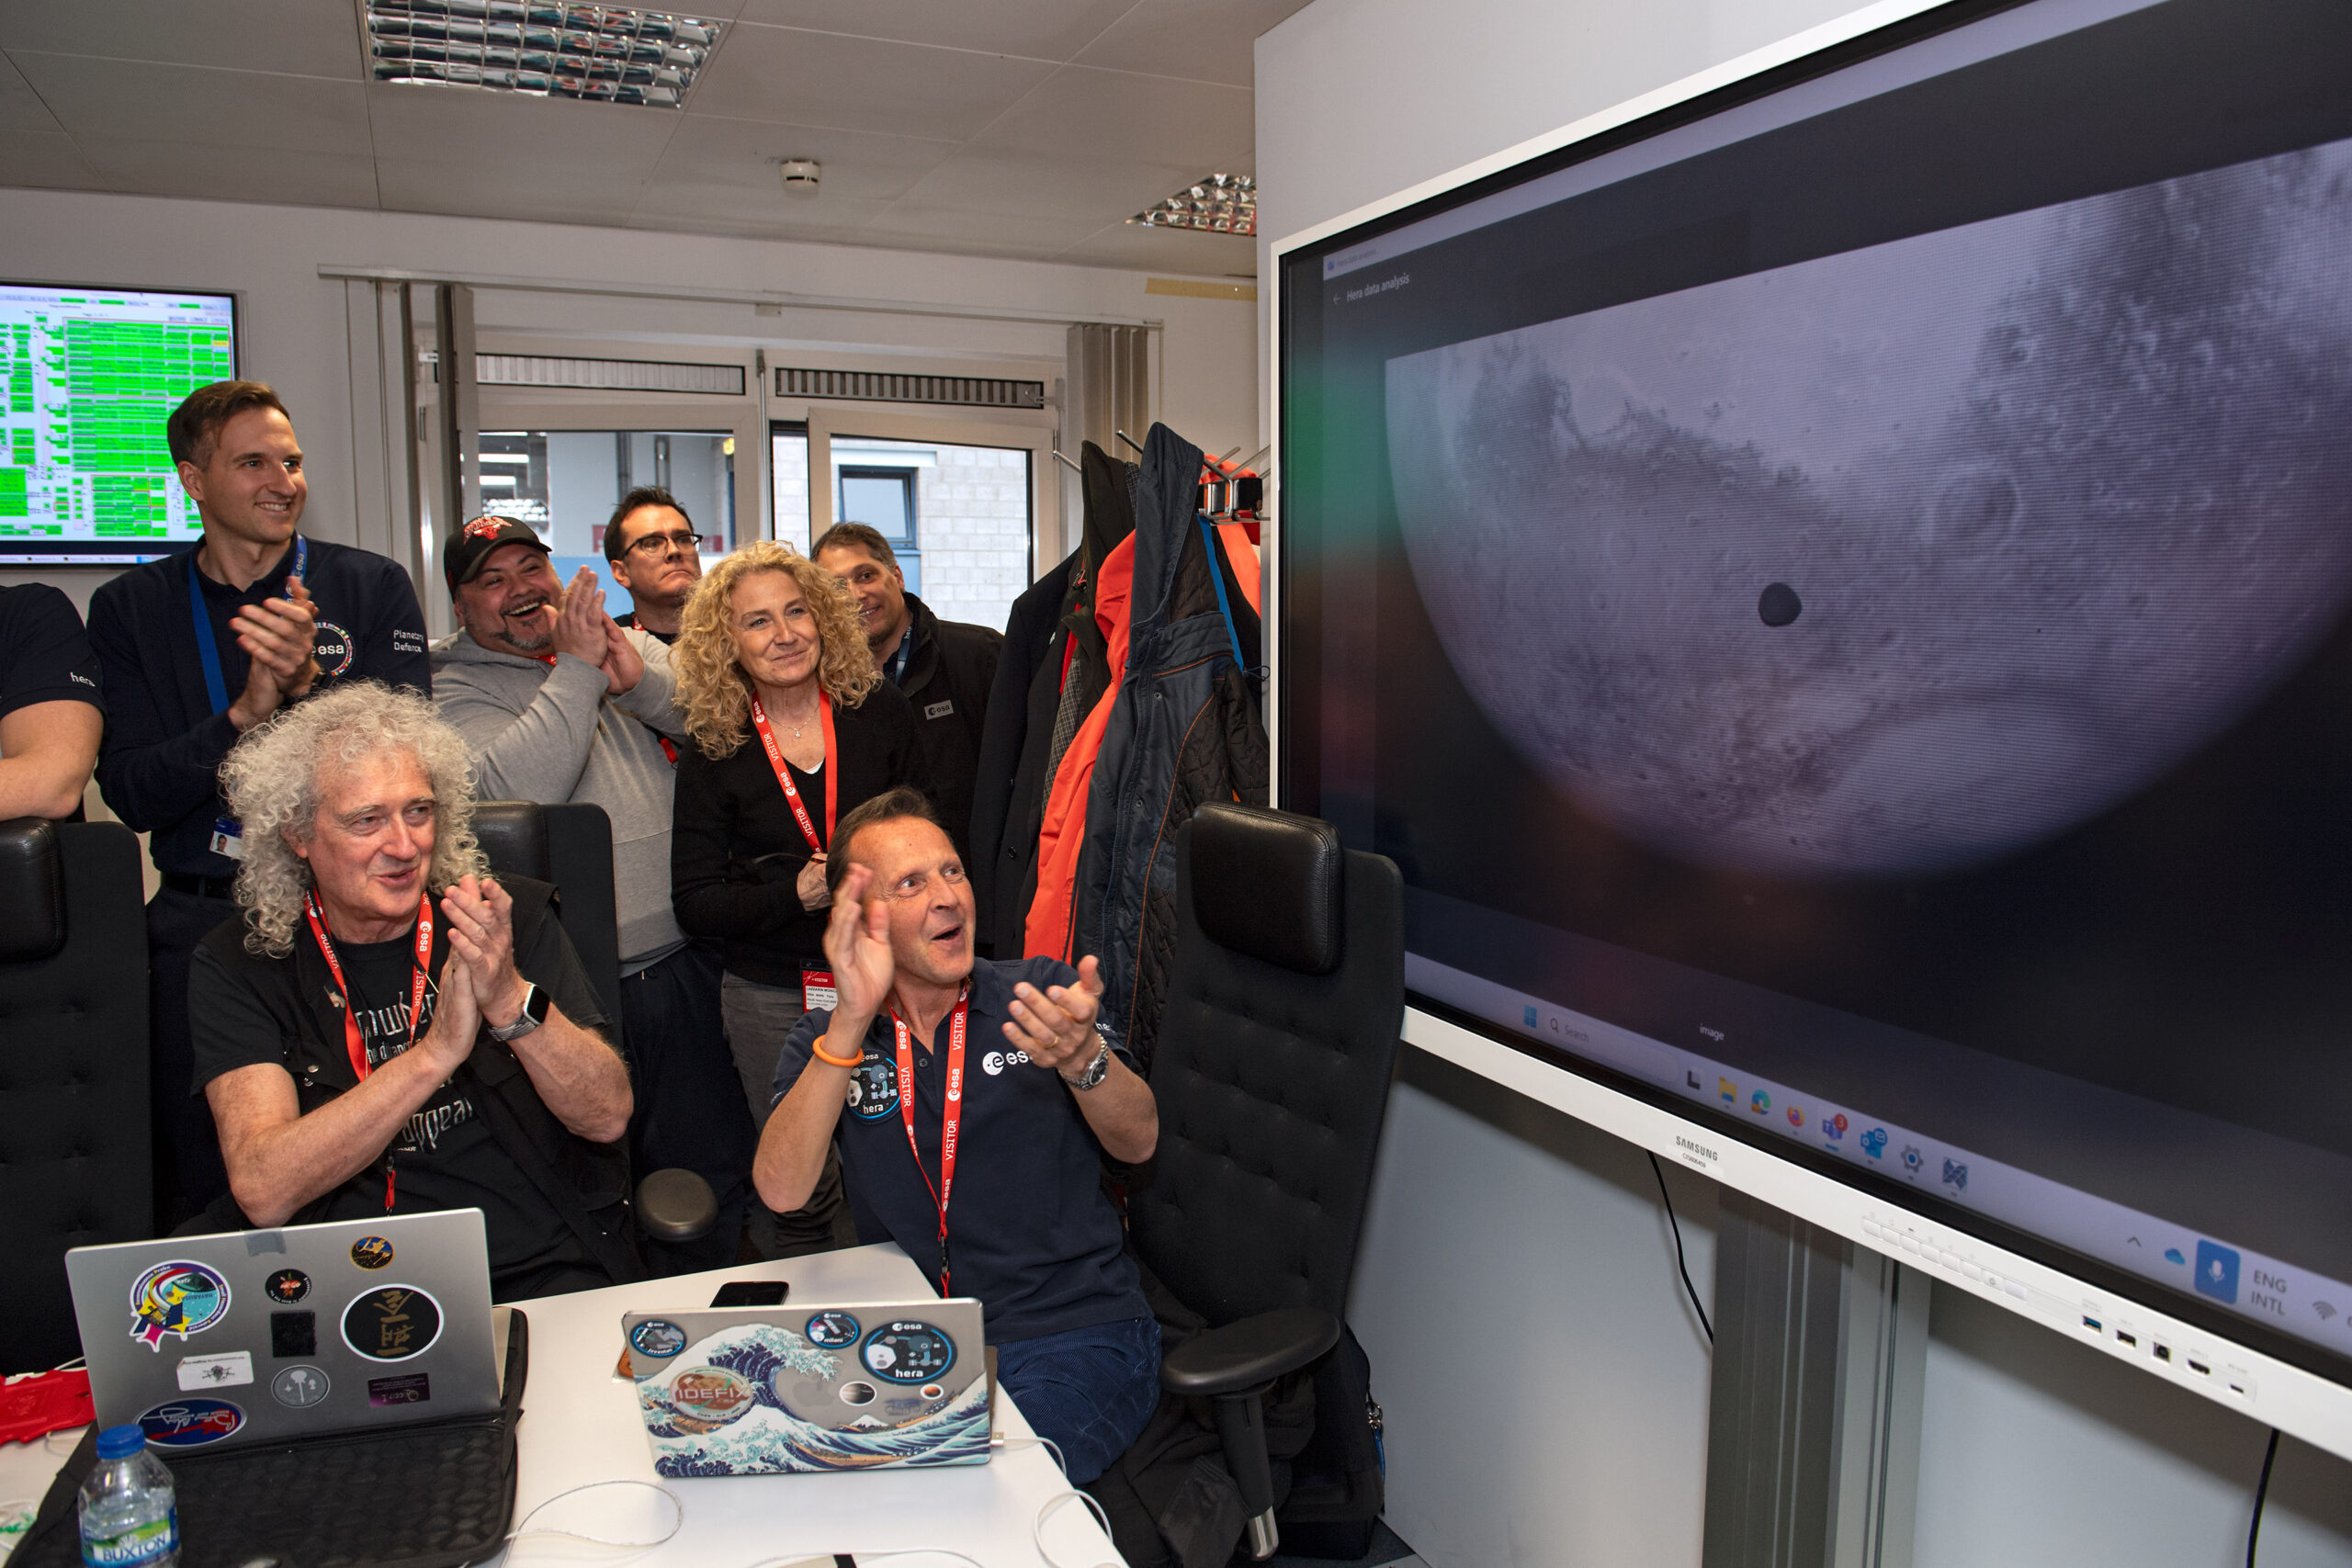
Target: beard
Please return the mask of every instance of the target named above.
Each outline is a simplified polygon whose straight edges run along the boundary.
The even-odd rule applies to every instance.
[[[509,609],[499,620],[499,633],[514,649],[534,655],[543,652],[552,645],[552,620],[540,614],[552,602],[543,599],[533,604],[518,609]]]

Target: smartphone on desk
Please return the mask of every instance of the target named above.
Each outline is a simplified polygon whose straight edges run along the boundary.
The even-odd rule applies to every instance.
[[[712,1308],[754,1307],[771,1307],[783,1305],[788,1294],[788,1281],[747,1280],[727,1281],[721,1284],[709,1303]]]

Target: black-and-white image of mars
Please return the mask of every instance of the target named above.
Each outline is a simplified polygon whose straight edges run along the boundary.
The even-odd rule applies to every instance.
[[[1393,482],[1413,574],[1450,658],[1492,723],[1559,789],[1623,832],[1690,863],[1781,877],[1899,876],[1952,871],[2024,849],[2120,802],[2222,731],[2306,659],[2352,599],[2352,142],[2341,142],[1762,272],[1390,361],[1385,389]]]

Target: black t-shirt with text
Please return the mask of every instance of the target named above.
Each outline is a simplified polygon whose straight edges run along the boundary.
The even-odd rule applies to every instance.
[[[569,1267],[594,1270],[598,1267],[547,1197],[501,1145],[470,1098],[453,1078],[441,1084],[392,1139],[393,1213],[413,1213],[476,1206],[483,1212],[492,1280],[512,1280]],[[193,964],[190,990],[196,1094],[214,1077],[257,1062],[290,1066],[288,1046],[258,998],[232,981],[210,954],[199,949]],[[410,1046],[408,1019],[414,971],[414,932],[379,943],[335,943],[372,1071]],[[516,970],[548,992],[568,1021],[600,1032],[609,1027],[593,988],[551,916],[517,936]],[[371,1219],[386,1213],[380,1165],[331,1194],[324,1219]],[[429,1032],[439,992],[437,982],[427,980],[415,1039]],[[297,928],[297,942],[313,941],[306,926]],[[456,959],[444,956],[443,978]]]

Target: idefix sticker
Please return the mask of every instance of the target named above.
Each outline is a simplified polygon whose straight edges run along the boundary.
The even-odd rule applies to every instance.
[[[182,1341],[218,1324],[228,1314],[232,1292],[226,1280],[210,1268],[197,1262],[177,1260],[158,1263],[141,1273],[130,1287],[130,1304],[134,1318],[130,1337],[157,1351],[165,1334],[176,1334]]]

